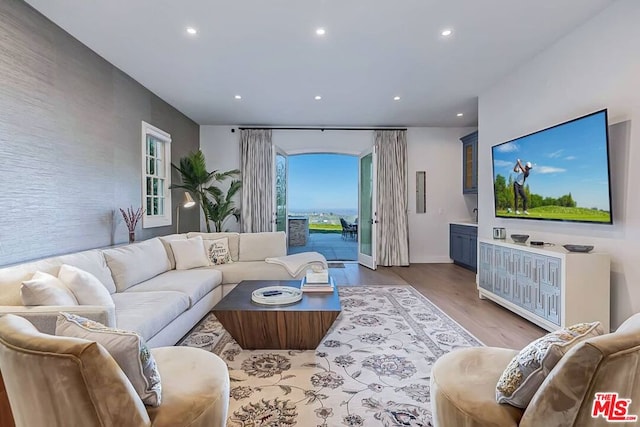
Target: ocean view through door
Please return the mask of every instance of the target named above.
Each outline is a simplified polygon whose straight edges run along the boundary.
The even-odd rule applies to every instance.
[[[353,155],[321,153],[290,155],[286,157],[286,179],[286,196],[288,253],[293,254],[308,251],[314,251],[322,253],[328,261],[357,261],[358,209],[358,157]],[[278,163],[284,161],[276,159],[276,187],[280,175]],[[276,210],[278,222],[280,222],[280,211]],[[281,190],[276,192],[276,200],[279,196]]]

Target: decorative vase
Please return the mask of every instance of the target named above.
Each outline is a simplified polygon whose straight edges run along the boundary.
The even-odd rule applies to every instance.
[[[129,231],[129,242],[130,244],[135,242],[135,231]]]

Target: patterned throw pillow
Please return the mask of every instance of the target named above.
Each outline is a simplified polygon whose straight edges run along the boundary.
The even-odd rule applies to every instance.
[[[56,330],[56,335],[86,339],[101,344],[111,355],[125,374],[144,403],[151,406],[159,406],[161,402],[161,378],[155,361],[143,338],[135,332],[106,327],[100,323],[72,314],[61,312],[57,319]]]
[[[229,263],[233,262],[230,254],[228,242],[228,237],[223,238],[214,240],[205,240],[205,247],[207,251],[207,256],[211,265],[220,265]]]
[[[519,408],[526,408],[540,386],[549,373],[567,351],[581,341],[604,333],[599,321],[592,323],[582,323],[552,332],[534,341],[528,345],[513,358],[500,378],[496,388],[496,398],[499,403],[506,403]]]

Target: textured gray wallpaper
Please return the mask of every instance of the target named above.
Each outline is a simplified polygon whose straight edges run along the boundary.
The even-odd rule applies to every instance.
[[[141,120],[145,121],[172,134],[172,161],[177,162],[180,157],[199,148],[199,126],[20,0],[0,0],[0,266],[53,255],[126,242],[129,236],[119,214],[112,214],[120,207],[141,206]],[[137,228],[136,237],[142,239],[175,232],[175,207],[183,193],[176,191],[173,195],[174,226],[148,229]],[[199,230],[199,211],[193,208],[181,211],[181,231]]]

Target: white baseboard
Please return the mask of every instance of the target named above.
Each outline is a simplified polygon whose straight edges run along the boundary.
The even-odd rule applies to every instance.
[[[422,257],[410,258],[410,263],[452,263],[453,261],[447,256],[425,256],[427,257]]]

